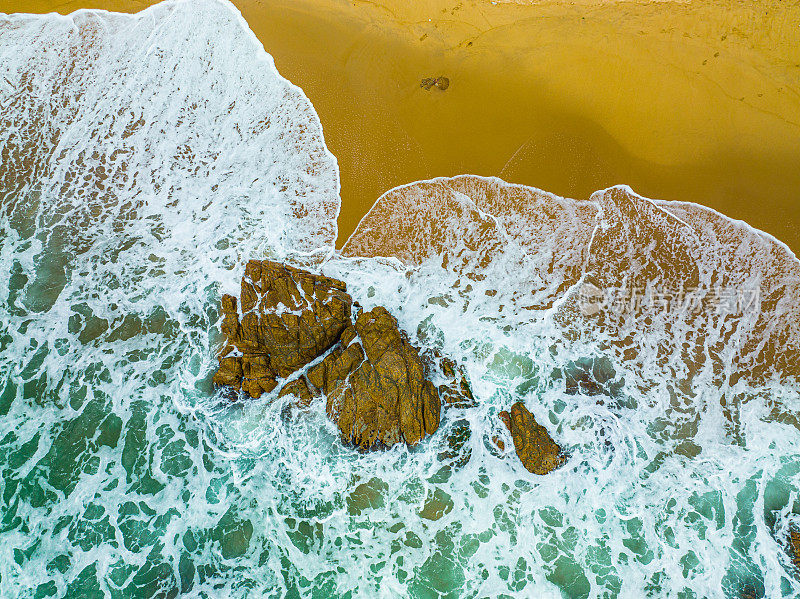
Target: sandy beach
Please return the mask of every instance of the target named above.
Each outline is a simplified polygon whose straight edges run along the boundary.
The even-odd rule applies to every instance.
[[[423,4],[392,0],[370,2],[335,0],[236,0],[237,5],[283,75],[303,89],[318,111],[329,149],[338,158],[343,192],[338,241],[342,244],[371,205],[386,189],[416,180],[467,173],[496,176],[579,199],[611,184],[626,183],[645,197],[698,202],[773,234],[800,254],[800,10],[800,3],[776,0],[695,2],[431,1]],[[70,12],[82,7],[134,12],[150,4],[128,0],[6,0],[5,12]],[[447,90],[420,88],[423,77],[448,77]]]

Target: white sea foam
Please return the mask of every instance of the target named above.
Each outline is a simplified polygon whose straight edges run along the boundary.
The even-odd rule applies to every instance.
[[[238,518],[230,458],[209,449],[215,442],[197,402],[209,395],[218,331],[219,289],[235,290],[243,262],[254,257],[293,258],[308,262],[332,252],[339,206],[337,162],[325,147],[319,120],[303,92],[279,76],[271,60],[232,4],[211,1],[166,2],[133,16],[83,10],[68,17],[17,15],[0,17],[0,178],[1,403],[3,539],[0,545],[0,596],[169,595],[180,589],[198,595],[251,587],[223,546],[246,547],[247,517]],[[278,588],[269,576],[264,574],[255,588]]]
[[[781,542],[798,515],[800,433],[797,428],[797,261],[783,245],[741,224],[695,205],[653,202],[616,187],[580,202],[492,179],[469,177],[414,183],[382,196],[347,244],[322,267],[345,281],[362,306],[386,305],[419,345],[440,347],[466,367],[479,406],[445,413],[440,431],[417,447],[362,455],[342,445],[321,404],[293,420],[283,418],[283,402],[226,403],[209,387],[219,340],[219,293],[235,292],[246,258],[269,257],[315,263],[332,252],[338,206],[338,174],[308,99],[283,79],[231,4],[205,1],[163,3],[133,17],[84,11],[70,17],[0,17],[0,381],[0,596],[339,597],[729,597],[750,590],[763,597],[795,597],[800,590]],[[674,309],[586,310],[584,290],[624,286],[670,288],[759,286],[758,306],[744,314]],[[571,454],[566,466],[544,477],[530,475],[511,452],[500,453],[490,439],[504,433],[495,414],[521,399]]]

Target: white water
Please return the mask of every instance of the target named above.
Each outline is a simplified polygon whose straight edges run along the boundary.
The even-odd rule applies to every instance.
[[[618,187],[580,203],[523,187],[472,177],[412,184],[382,196],[340,254],[323,264],[366,308],[385,304],[420,345],[435,345],[464,364],[479,406],[446,413],[440,431],[419,447],[362,455],[342,446],[321,405],[293,421],[283,419],[283,404],[261,401],[227,405],[209,387],[219,340],[219,294],[236,291],[245,259],[265,256],[311,264],[331,253],[339,204],[337,170],[308,99],[280,76],[236,10],[227,3],[204,1],[164,3],[133,17],[83,11],[71,17],[0,17],[0,381],[0,596],[78,597],[447,596],[480,597],[737,597],[747,589],[763,597],[794,597],[800,588],[781,544],[800,507],[797,285],[800,265],[785,247],[762,233],[695,205],[648,201]],[[600,291],[630,285],[709,296],[709,289],[758,289],[757,303],[738,313],[641,307],[633,312],[585,309],[580,294],[590,284]],[[565,467],[543,478],[530,475],[512,453],[500,455],[489,439],[502,432],[496,414],[520,398],[571,454]],[[575,394],[570,382],[591,369],[600,384]]]

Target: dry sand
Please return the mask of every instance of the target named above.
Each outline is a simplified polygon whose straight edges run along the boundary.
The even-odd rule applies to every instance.
[[[800,255],[800,2],[780,0],[654,2],[435,0],[414,3],[409,0],[234,0],[284,76],[304,89],[320,116],[329,149],[338,157],[342,183],[341,243],[378,196],[393,186],[431,177],[469,173],[497,176],[579,199],[611,184],[626,183],[647,197],[699,202],[774,234]],[[136,11],[151,3],[131,0],[3,0],[2,10],[9,12],[68,12],[83,7]],[[421,89],[421,78],[443,75],[450,79],[447,91]]]

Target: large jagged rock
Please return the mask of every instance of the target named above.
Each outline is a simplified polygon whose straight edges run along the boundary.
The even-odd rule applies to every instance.
[[[397,320],[383,307],[360,313],[353,323],[351,314],[353,302],[342,282],[269,261],[249,261],[241,285],[241,314],[237,309],[236,298],[227,295],[222,297],[223,325],[226,343],[219,357],[220,368],[214,377],[214,383],[243,391],[253,398],[272,391],[289,376],[291,380],[278,392],[278,397],[295,396],[298,406],[305,407],[324,393],[327,398],[327,413],[337,424],[344,440],[365,449],[391,446],[401,441],[413,445],[438,429],[441,406],[438,390],[429,379],[425,362],[400,329]],[[467,382],[454,380],[452,393]],[[324,359],[312,366],[307,366],[324,355]]]
[[[346,293],[346,285],[340,281],[269,261],[248,261],[241,285],[241,314],[237,310],[237,300],[226,294],[222,299],[223,322],[222,330],[226,338],[226,344],[219,357],[220,367],[214,378],[214,383],[240,389],[255,398],[274,389],[279,378],[286,378],[325,352],[337,342],[341,334],[351,323],[352,298]]]
[[[438,392],[426,375],[425,365],[418,352],[399,329],[397,321],[382,306],[358,315],[354,326],[343,333],[341,346],[308,372],[308,381],[327,395],[327,413],[336,422],[344,439],[362,448],[389,447],[401,441],[413,445],[438,429],[441,405]]]
[[[511,433],[516,452],[526,469],[534,474],[545,475],[563,464],[566,458],[561,449],[550,436],[545,428],[537,423],[533,415],[527,409],[521,401],[512,405],[510,412],[500,411],[499,416]]]

